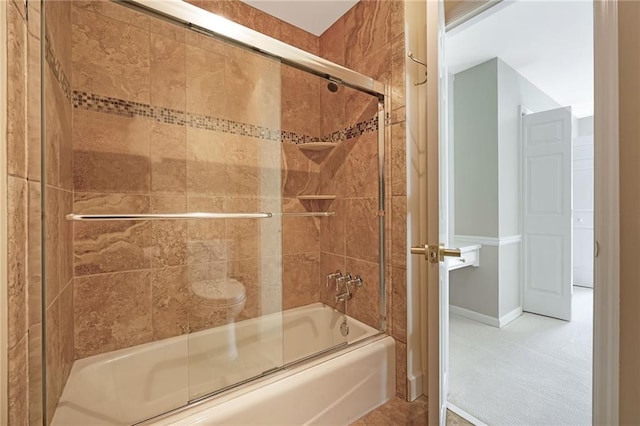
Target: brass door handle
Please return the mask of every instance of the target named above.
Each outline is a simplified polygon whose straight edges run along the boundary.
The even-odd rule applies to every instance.
[[[441,245],[439,249],[439,253],[440,261],[444,261],[444,257],[461,257],[461,253],[460,249],[457,248],[453,249],[449,248],[445,248]]]
[[[414,254],[424,255],[425,259],[431,263],[437,263],[444,260],[444,257],[461,257],[461,251],[458,249],[445,248],[443,245],[437,246],[430,246],[425,244],[423,245],[411,247],[411,253]]]
[[[428,245],[421,245],[419,246],[411,247],[411,254],[422,254],[422,255],[426,254],[428,247]]]
[[[415,254],[422,255],[424,256],[425,260],[429,261],[430,250],[429,245],[425,244],[419,246],[411,247],[410,252],[411,250],[411,254]]]

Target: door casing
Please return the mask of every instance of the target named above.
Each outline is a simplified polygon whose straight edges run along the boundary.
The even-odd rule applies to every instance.
[[[619,264],[619,177],[617,172],[619,162],[618,95],[618,0],[594,0],[594,37],[595,133],[594,137],[595,157],[595,191],[594,210],[595,238],[600,247],[600,252],[594,263],[596,284],[594,292],[593,387],[593,424],[618,424],[619,398],[619,296],[620,277]],[[420,318],[427,323],[420,330],[420,346],[409,350],[420,350],[421,354],[423,373],[427,383],[422,392],[429,397],[428,424],[439,425],[440,390],[439,375],[440,367],[439,328],[440,316],[438,278],[438,268],[429,265],[420,277],[420,283],[426,283],[426,291],[421,292]],[[426,189],[426,240],[431,244],[438,231],[438,91],[447,88],[438,88],[438,78],[431,78],[427,84],[427,102],[426,172],[420,175],[421,187]],[[444,26],[437,12],[439,5],[443,0],[427,0],[426,22],[428,75],[434,76],[442,72],[438,57],[438,39]],[[421,242],[409,241],[416,244]]]

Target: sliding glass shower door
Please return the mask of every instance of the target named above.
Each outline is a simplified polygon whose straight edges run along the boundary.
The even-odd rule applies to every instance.
[[[45,1],[43,36],[47,60],[44,68],[43,223],[46,418],[58,425],[133,424],[165,413],[377,333],[381,329],[385,303],[381,207],[384,140],[381,130],[382,98],[302,69],[304,64],[283,61],[185,22],[122,2],[86,1]],[[165,3],[203,19],[221,19],[186,2]],[[358,334],[348,328],[357,323],[369,329]]]

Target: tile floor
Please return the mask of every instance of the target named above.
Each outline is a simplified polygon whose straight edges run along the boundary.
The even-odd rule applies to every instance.
[[[418,426],[427,425],[427,399],[423,396],[412,402],[408,402],[396,397],[390,400],[390,401],[369,413],[352,424],[351,426],[394,426],[407,425]],[[447,425],[452,426],[461,426],[472,425],[470,423],[448,410],[447,421]]]

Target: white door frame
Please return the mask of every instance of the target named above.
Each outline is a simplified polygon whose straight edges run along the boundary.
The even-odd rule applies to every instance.
[[[594,5],[594,66],[595,100],[595,189],[594,212],[595,238],[599,245],[599,254],[595,261],[594,315],[593,367],[593,424],[618,424],[619,396],[619,246],[619,187],[618,166],[619,162],[618,97],[618,0],[595,0]],[[427,380],[426,393],[429,397],[429,424],[438,425],[439,391],[439,374],[433,374],[439,367],[438,329],[439,325],[439,287],[434,284],[432,271],[420,277],[422,283],[427,282],[427,298],[421,298],[421,313],[427,320],[427,326],[421,329],[421,347],[408,349],[427,351],[422,356],[423,373]],[[437,166],[438,144],[438,126],[433,120],[437,115],[437,83],[435,89],[427,100],[427,173],[420,176],[429,191],[439,190],[432,180],[439,175],[429,167]],[[430,65],[429,75],[436,76],[441,70],[437,53],[432,48],[438,45],[439,28],[430,3],[437,3],[443,0],[427,0],[427,61]],[[428,201],[427,206],[434,214],[427,215],[427,228],[430,236],[438,234],[437,209]],[[433,194],[427,194],[427,198],[432,201]]]

